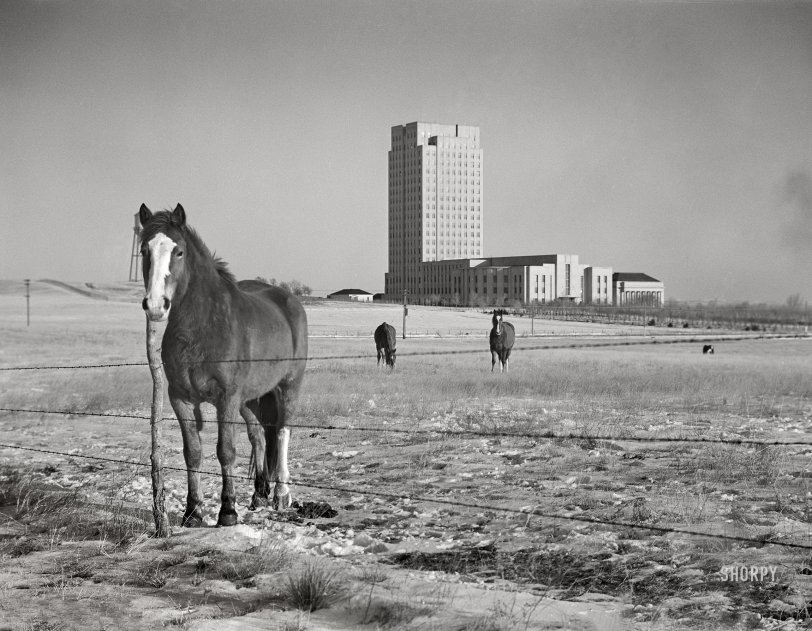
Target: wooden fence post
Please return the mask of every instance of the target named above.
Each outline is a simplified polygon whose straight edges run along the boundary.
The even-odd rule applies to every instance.
[[[168,515],[165,508],[165,497],[162,470],[161,424],[163,413],[163,372],[160,348],[162,337],[159,333],[157,322],[152,322],[147,315],[147,350],[148,360],[153,382],[153,394],[151,410],[151,471],[153,495],[153,505],[152,509],[156,528],[156,537],[165,538],[171,534],[171,530]]]

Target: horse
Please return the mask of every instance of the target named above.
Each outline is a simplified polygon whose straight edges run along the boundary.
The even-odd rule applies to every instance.
[[[382,357],[385,357],[385,364],[389,367],[393,369],[395,365],[396,355],[396,331],[394,327],[384,322],[377,327],[374,333],[374,337],[377,353],[377,365],[380,367]]]
[[[502,321],[503,312],[494,310],[492,320],[492,327],[489,338],[492,361],[492,373],[498,357],[500,364],[500,372],[508,372],[509,358],[515,339],[515,330],[511,323]]]
[[[145,293],[142,306],[150,320],[167,322],[162,344],[162,360],[168,384],[169,398],[181,429],[187,474],[187,496],[182,525],[190,527],[203,526],[203,498],[200,486],[202,403],[213,404],[217,413],[217,455],[222,471],[221,503],[217,526],[234,526],[237,522],[234,481],[236,430],[241,416],[246,424],[252,451],[254,490],[248,510],[269,505],[270,482],[274,481],[273,508],[280,511],[291,506],[287,457],[290,430],[286,425],[303,380],[307,356],[307,317],[301,302],[286,290],[255,280],[237,281],[224,262],[213,255],[188,222],[182,206],[154,213],[142,203],[139,212]]]
[[[713,345],[704,345],[702,350],[703,354],[714,354],[714,349]]]

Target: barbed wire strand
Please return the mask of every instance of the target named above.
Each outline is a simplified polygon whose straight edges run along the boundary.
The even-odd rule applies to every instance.
[[[549,344],[529,347],[514,347],[512,353],[519,353],[549,350],[609,348],[628,346],[663,345],[697,343],[792,339],[810,339],[812,336],[805,334],[775,334],[777,335],[700,337],[658,338],[643,340],[629,340],[606,342]],[[202,364],[291,362],[302,361],[313,362],[358,359],[369,359],[375,356],[369,353],[359,354],[326,356],[262,358],[228,359],[209,359],[192,362],[188,361],[182,362],[186,365]],[[149,362],[125,362],[101,364],[21,366],[0,367],[0,372],[22,371],[91,369],[148,366]],[[397,357],[442,356],[487,353],[487,348],[465,349],[399,353]]]
[[[812,447],[812,441],[794,440],[761,440],[741,438],[684,437],[668,436],[631,436],[569,433],[559,434],[551,431],[535,432],[492,431],[476,430],[450,430],[439,428],[410,428],[324,425],[300,423],[288,423],[285,427],[305,429],[331,431],[354,431],[372,433],[387,433],[413,435],[422,435],[441,434],[447,436],[470,436],[484,438],[508,438],[600,441],[659,442],[684,442],[760,446],[801,446]],[[11,408],[0,408],[0,412],[94,417],[105,418],[122,418],[151,421],[151,416],[131,414]],[[201,423],[221,423],[215,419],[201,419]],[[244,425],[245,421],[222,421],[222,423]],[[177,421],[176,417],[161,417],[161,421]],[[530,421],[540,421],[544,419],[535,418]]]
[[[761,546],[770,544],[785,547],[812,551],[812,545],[790,542],[784,542],[761,538],[709,533],[687,529],[601,519],[584,516],[576,516],[548,513],[535,509],[526,510],[456,501],[433,497],[425,497],[357,489],[349,489],[289,479],[288,484],[310,488],[391,499],[440,504],[450,506],[478,510],[503,512],[527,517],[532,516],[555,520],[574,521],[599,525],[648,530],[665,534],[679,534],[755,544]],[[89,459],[141,467],[151,466],[148,463],[61,452],[0,443],[0,448],[16,449],[47,454]],[[215,472],[168,466],[163,466],[169,470],[215,476],[222,476],[222,472]],[[231,474],[232,479],[253,480],[249,475]]]

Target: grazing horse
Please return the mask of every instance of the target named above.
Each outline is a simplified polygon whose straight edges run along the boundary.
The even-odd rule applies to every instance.
[[[492,373],[498,357],[500,364],[500,372],[508,372],[509,358],[515,339],[515,330],[511,323],[502,321],[503,312],[494,310],[492,320],[493,327],[490,332],[490,349],[492,357]]]
[[[393,369],[395,365],[396,355],[396,331],[394,327],[384,322],[377,327],[374,333],[374,337],[377,353],[377,363],[379,367],[383,356],[385,359],[385,364],[389,367]]]
[[[702,350],[703,354],[714,354],[714,347],[711,345],[704,345]]]
[[[287,425],[290,408],[301,386],[307,359],[307,324],[305,312],[299,300],[285,290],[256,280],[236,281],[222,260],[214,257],[195,231],[187,225],[185,211],[179,203],[173,211],[152,212],[142,203],[139,212],[145,293],[142,305],[151,321],[168,321],[162,342],[162,359],[168,383],[169,398],[181,427],[188,486],[183,525],[193,527],[203,526],[203,498],[200,486],[202,403],[213,404],[217,413],[217,455],[222,471],[221,504],[217,526],[231,526],[237,523],[234,482],[236,434],[240,416],[245,421],[252,450],[252,461],[255,472],[254,490],[249,509],[267,505],[271,481],[274,485],[273,507],[279,509],[291,506],[287,454],[290,431]]]

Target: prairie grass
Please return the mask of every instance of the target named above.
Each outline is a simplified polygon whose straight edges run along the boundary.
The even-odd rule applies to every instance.
[[[301,409],[306,416],[396,413],[421,417],[460,411],[460,407],[474,400],[497,401],[510,407],[518,405],[531,408],[562,400],[581,407],[597,405],[629,412],[673,407],[715,409],[746,413],[797,412],[799,399],[808,399],[812,388],[806,376],[812,364],[806,341],[758,341],[731,343],[727,356],[722,348],[714,357],[702,356],[695,347],[682,345],[541,350],[517,348],[511,361],[511,372],[506,375],[491,374],[486,349],[480,344],[457,340],[434,340],[431,349],[425,340],[414,340],[413,357],[399,350],[398,367],[392,372],[376,370],[374,358],[331,361],[328,370],[318,364],[319,360],[311,361]],[[341,351],[362,350],[359,342],[339,341]],[[447,348],[448,356],[420,355],[421,351],[431,351]],[[370,399],[376,406],[368,410]]]
[[[812,363],[808,340],[757,340],[717,343],[715,356],[702,356],[700,344],[650,344],[596,348],[541,348],[563,343],[612,343],[616,338],[518,338],[508,374],[491,373],[485,322],[482,337],[398,339],[398,363],[394,372],[377,368],[372,336],[357,338],[311,338],[307,374],[298,406],[299,418],[326,423],[336,417],[404,417],[422,419],[450,415],[461,417],[481,410],[489,413],[495,400],[503,410],[535,414],[551,405],[596,418],[596,409],[635,415],[644,411],[682,409],[710,412],[717,410],[766,417],[798,414],[812,395],[812,383],[807,379]],[[0,333],[4,339],[3,365],[74,365],[131,362],[145,365],[77,370],[0,371],[1,407],[98,412],[149,410],[152,382],[145,362],[144,317],[136,303],[64,303],[52,296],[54,317],[27,329],[0,323]],[[311,313],[322,319],[330,309],[321,307]]]

